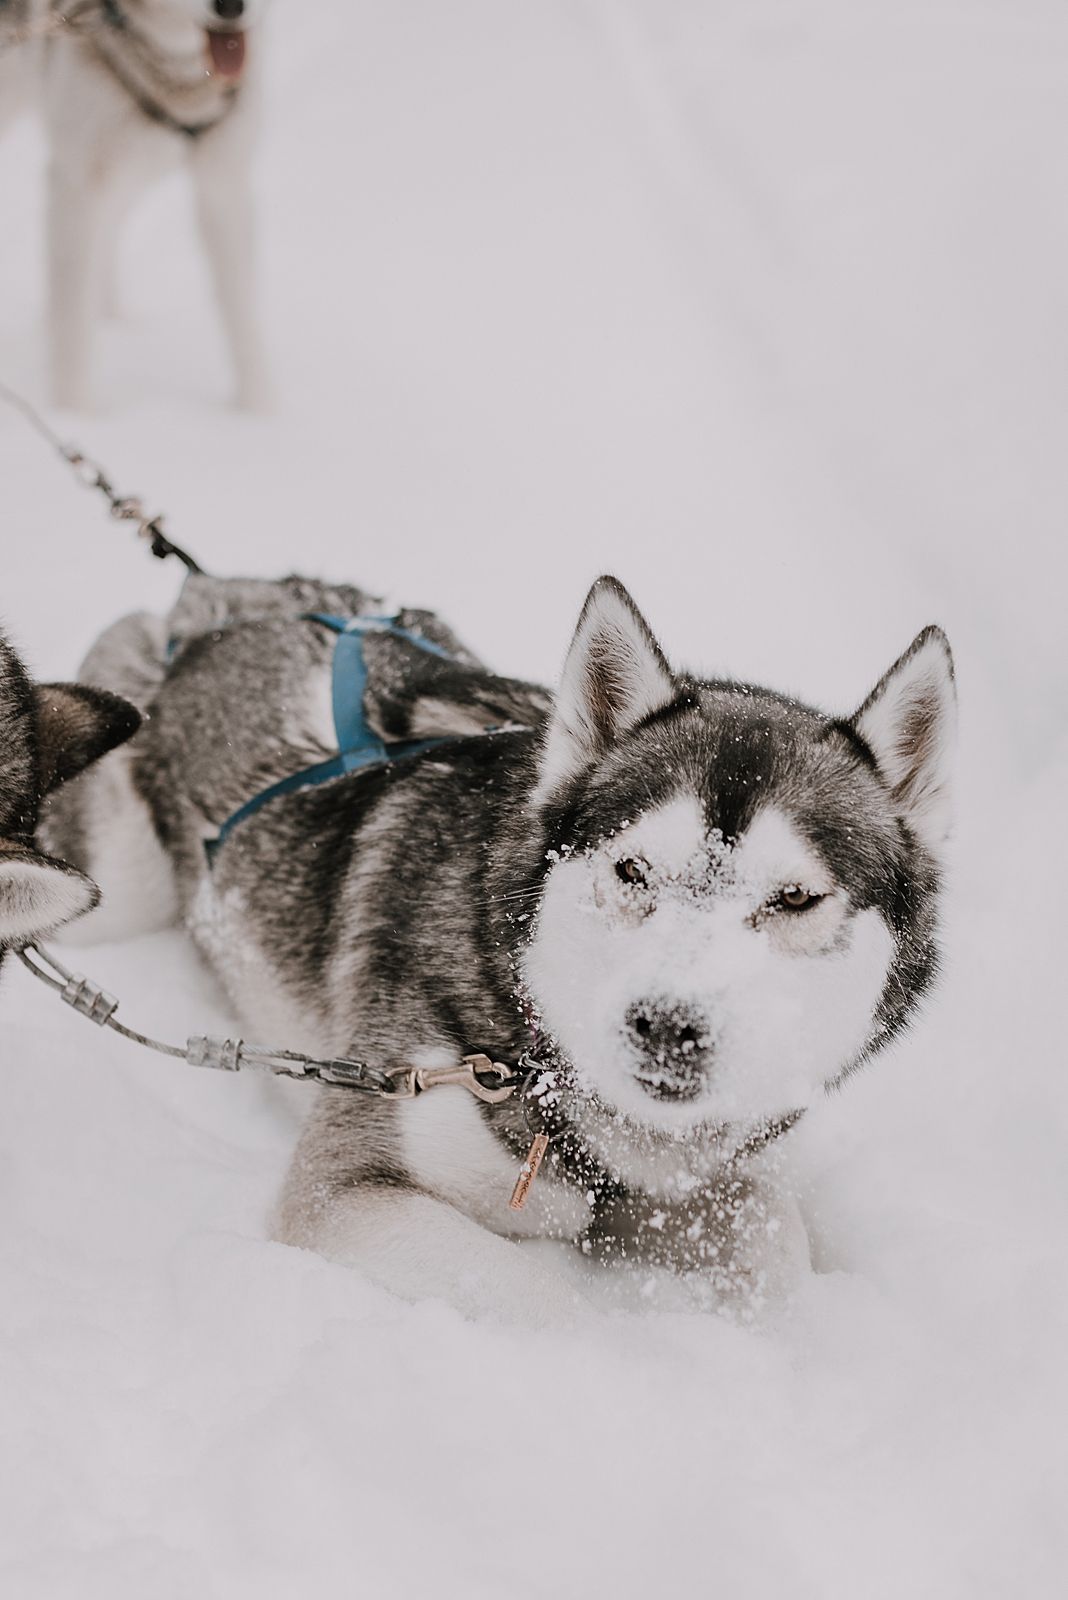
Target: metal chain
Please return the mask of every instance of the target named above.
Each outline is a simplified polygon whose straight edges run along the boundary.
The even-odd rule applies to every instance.
[[[190,1036],[185,1048],[169,1045],[127,1028],[114,1017],[120,1001],[83,974],[70,972],[53,956],[30,943],[15,952],[30,972],[60,995],[73,1009],[101,1026],[107,1026],[131,1040],[160,1053],[199,1065],[234,1071],[247,1063],[266,1067],[282,1075],[330,1082],[341,1081],[347,1086],[366,1089],[376,1093],[390,1092],[391,1084],[388,1074],[353,1061],[327,1061],[288,1051],[282,1051],[213,1036]],[[51,969],[52,976],[30,959],[31,954]]]
[[[185,1048],[169,1045],[125,1027],[115,1018],[119,1000],[84,975],[69,972],[61,963],[32,943],[14,951],[27,969],[80,1014],[145,1047],[196,1066],[235,1072],[248,1065],[294,1079],[357,1090],[390,1100],[410,1100],[429,1089],[448,1084],[463,1087],[484,1103],[499,1104],[520,1090],[519,1107],[522,1119],[534,1141],[512,1198],[512,1209],[521,1209],[546,1149],[576,1129],[567,1124],[549,1136],[545,1131],[548,1119],[545,1103],[539,1104],[542,1131],[532,1129],[525,1104],[529,1093],[551,1068],[527,1052],[514,1069],[480,1054],[465,1056],[460,1063],[444,1068],[406,1068],[388,1071],[346,1058],[324,1059],[217,1036],[189,1036]],[[758,1127],[722,1162],[722,1174],[731,1172],[789,1131],[804,1113],[799,1109]],[[596,1160],[581,1182],[591,1188],[616,1187]],[[572,1151],[585,1172],[592,1157],[581,1142]],[[59,976],[53,977],[30,959],[30,952]]]
[[[520,1081],[511,1068],[480,1055],[466,1056],[459,1065],[443,1068],[407,1068],[391,1072],[346,1058],[324,1059],[217,1036],[190,1036],[184,1048],[167,1044],[127,1028],[114,1017],[120,1001],[83,974],[70,972],[53,956],[31,943],[14,951],[31,974],[54,990],[69,1006],[98,1025],[108,1027],[137,1044],[196,1066],[236,1072],[246,1065],[262,1068],[276,1075],[359,1090],[387,1099],[410,1099],[432,1087],[454,1082],[489,1104],[508,1099]],[[31,954],[51,969],[52,975],[30,959]]]
[[[190,555],[171,541],[163,532],[163,513],[148,518],[144,513],[140,497],[118,495],[101,466],[75,447],[64,443],[31,403],[0,381],[0,396],[23,414],[35,431],[60,454],[74,470],[78,480],[84,487],[99,490],[108,500],[111,516],[120,521],[132,521],[137,523],[136,535],[149,541],[152,554],[160,560],[174,554],[191,573],[202,574],[203,570]]]

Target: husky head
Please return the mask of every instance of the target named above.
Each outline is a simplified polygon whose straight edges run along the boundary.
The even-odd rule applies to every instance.
[[[82,873],[37,851],[32,844],[40,800],[45,794],[134,733],[141,719],[134,708],[114,695],[79,684],[32,685],[14,652],[0,636],[0,950],[32,940],[92,908],[100,898],[96,886]]]
[[[245,34],[261,20],[265,0],[118,0],[114,13],[165,52],[206,48],[210,71],[235,80],[241,76],[245,59]]]
[[[261,20],[264,7],[264,0],[184,0],[199,15],[206,30],[214,32],[243,32],[254,26]]]
[[[132,15],[140,14],[160,21],[168,16],[193,22],[205,30],[218,31],[242,31],[261,21],[265,0],[120,0],[118,11]]]
[[[604,577],[590,591],[567,659],[532,801],[549,864],[522,969],[530,1000],[582,1088],[632,1124],[681,1137],[703,1125],[757,1127],[797,1112],[890,1039],[903,1025],[935,972],[934,911],[940,856],[949,823],[949,767],[955,727],[955,697],[950,649],[939,628],[925,628],[850,718],[833,717],[766,689],[675,675],[625,589]]]

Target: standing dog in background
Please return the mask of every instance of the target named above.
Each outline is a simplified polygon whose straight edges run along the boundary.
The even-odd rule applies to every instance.
[[[44,33],[0,57],[0,92],[6,103],[0,122],[22,107],[40,71],[51,154],[49,184],[49,308],[53,398],[57,404],[82,410],[92,405],[92,334],[105,300],[119,225],[142,191],[185,159],[194,182],[200,226],[236,368],[238,405],[255,410],[269,401],[269,386],[253,302],[253,225],[249,175],[257,122],[257,54],[254,28],[259,0],[51,0],[0,0],[0,20],[9,35]]]

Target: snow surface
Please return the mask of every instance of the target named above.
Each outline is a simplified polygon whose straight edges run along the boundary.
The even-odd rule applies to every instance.
[[[319,571],[437,607],[500,669],[551,679],[590,578],[608,567],[629,584],[676,661],[754,677],[848,710],[925,622],[941,621],[956,649],[964,726],[944,983],[910,1038],[804,1124],[793,1145],[818,1265],[783,1325],[758,1332],[682,1311],[617,1312],[583,1333],[534,1335],[464,1320],[437,1302],[410,1307],[314,1256],[265,1242],[264,1217],[294,1134],[266,1087],[159,1061],[65,1011],[9,962],[2,994],[0,1589],[18,1600],[285,1600],[294,1596],[686,1596],[874,1600],[1063,1595],[1066,1268],[1064,937],[1067,879],[1063,533],[1066,21],[1058,0],[276,0],[270,24],[267,119],[260,165],[264,299],[282,403],[266,421],[226,410],[227,372],[181,178],[156,190],[130,225],[121,271],[131,316],[102,339],[103,412],[62,427],[169,514],[171,531],[219,572]],[[3,616],[39,676],[69,676],[99,628],[127,609],[168,605],[177,573],[143,558],[16,417],[0,415]],[[42,397],[42,138],[26,121],[0,146],[0,376]],[[180,933],[79,952],[79,963],[122,997],[126,1021],[171,1038],[228,1027],[221,997]]]

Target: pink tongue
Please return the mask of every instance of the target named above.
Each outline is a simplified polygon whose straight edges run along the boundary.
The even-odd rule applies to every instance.
[[[245,56],[245,35],[241,32],[231,33],[209,32],[208,37],[213,70],[222,76],[235,77],[241,73]]]

